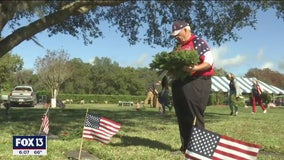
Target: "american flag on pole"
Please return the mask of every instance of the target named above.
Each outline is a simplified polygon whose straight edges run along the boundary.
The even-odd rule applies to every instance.
[[[185,153],[185,160],[225,160],[223,159],[230,160],[255,160],[257,159],[257,155],[261,146],[256,144],[249,143],[226,136],[217,134],[207,130],[195,127],[193,127],[192,131],[191,140],[189,144]]]
[[[85,125],[83,129],[83,137],[84,139],[93,140],[97,140],[104,143],[108,144],[110,141],[111,137],[113,137],[120,129],[122,125],[119,123],[113,121],[104,117],[96,115],[87,114],[86,119]]]
[[[49,130],[49,119],[48,112],[44,114],[42,118],[42,122],[41,127],[43,128],[43,132],[46,134],[48,134]]]

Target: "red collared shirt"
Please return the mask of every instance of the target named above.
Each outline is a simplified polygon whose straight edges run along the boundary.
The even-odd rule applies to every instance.
[[[208,45],[204,40],[199,37],[197,37],[193,34],[192,34],[189,40],[181,46],[181,49],[184,50],[196,50],[200,56],[199,58],[200,60],[199,64],[204,63],[202,62],[207,62],[212,66],[208,69],[203,71],[199,71],[192,73],[192,76],[212,76],[214,75],[213,62],[213,58],[212,53]]]

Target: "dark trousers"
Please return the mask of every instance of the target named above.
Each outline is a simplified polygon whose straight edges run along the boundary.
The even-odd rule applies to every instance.
[[[182,145],[181,146],[181,151],[185,151],[190,139],[191,134],[191,130],[193,126],[194,118],[196,115],[196,126],[199,127],[204,128],[204,114],[205,110],[208,100],[211,88],[211,77],[201,77],[199,78],[191,79],[187,79],[183,81],[179,80],[174,80],[172,84],[172,90],[173,102],[178,122],[181,140]]]

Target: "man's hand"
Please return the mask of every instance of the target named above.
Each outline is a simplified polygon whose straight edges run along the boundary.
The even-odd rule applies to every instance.
[[[195,65],[193,66],[184,66],[183,69],[184,71],[190,73],[194,73],[196,70],[196,66]]]

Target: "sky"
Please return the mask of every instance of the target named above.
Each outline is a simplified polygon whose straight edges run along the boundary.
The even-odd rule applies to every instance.
[[[244,28],[236,33],[242,38],[236,42],[234,41],[227,42],[218,47],[204,38],[208,43],[213,53],[214,59],[214,66],[217,68],[221,68],[238,76],[243,76],[252,68],[259,68],[257,69],[269,68],[274,71],[284,74],[284,21],[281,19],[277,19],[274,11],[270,11],[266,12],[261,12],[257,14],[258,23],[255,30],[252,28]],[[70,59],[79,58],[84,62],[92,62],[95,57],[108,57],[113,61],[118,62],[120,66],[124,67],[128,66],[135,67],[149,67],[154,55],[163,51],[171,51],[173,48],[152,47],[141,43],[131,46],[126,39],[120,37],[120,34],[115,32],[116,31],[107,27],[103,30],[104,38],[95,39],[92,45],[85,46],[82,39],[78,39],[71,36],[61,35],[57,35],[52,37],[48,37],[46,32],[37,33],[36,37],[38,40],[45,48],[41,48],[32,41],[24,41],[13,49],[12,53],[21,56],[24,61],[24,69],[33,69],[36,57],[43,57],[47,53],[46,49],[53,51],[54,50],[64,50],[70,55]]]

